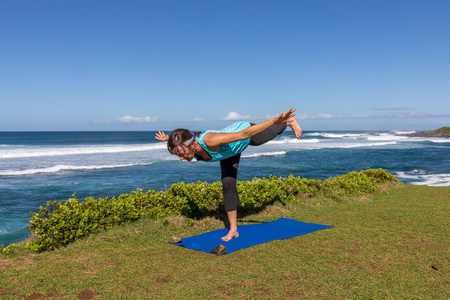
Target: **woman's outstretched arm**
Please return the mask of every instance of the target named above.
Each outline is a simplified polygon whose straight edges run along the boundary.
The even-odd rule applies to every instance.
[[[271,119],[254,125],[250,127],[239,132],[231,133],[211,133],[207,134],[204,138],[204,142],[208,148],[214,151],[216,147],[217,148],[223,145],[242,140],[249,138],[263,131],[271,126],[280,124],[286,122],[295,116],[295,110],[296,109],[292,108],[285,112],[282,113]]]

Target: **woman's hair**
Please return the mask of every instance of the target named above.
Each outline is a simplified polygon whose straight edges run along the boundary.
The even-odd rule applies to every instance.
[[[176,130],[172,131],[170,135],[167,143],[168,151],[174,155],[173,150],[184,142],[192,138],[193,136],[189,130],[185,129],[174,129]]]

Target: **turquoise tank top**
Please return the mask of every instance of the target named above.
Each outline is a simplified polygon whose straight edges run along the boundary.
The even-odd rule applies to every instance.
[[[205,144],[203,140],[207,133],[224,133],[229,132],[229,133],[241,131],[251,126],[250,122],[246,121],[243,122],[237,122],[227,127],[220,130],[213,130],[203,131],[200,136],[196,136],[195,139],[206,152],[210,155],[212,159],[207,162],[219,161],[236,155],[240,153],[245,150],[248,146],[250,142],[250,138],[243,140],[220,146],[218,153],[209,149]]]

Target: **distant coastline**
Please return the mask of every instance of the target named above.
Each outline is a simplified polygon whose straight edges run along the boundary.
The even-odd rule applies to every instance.
[[[427,132],[419,132],[404,134],[395,134],[398,136],[420,137],[437,137],[450,138],[450,127],[441,127],[441,128]]]

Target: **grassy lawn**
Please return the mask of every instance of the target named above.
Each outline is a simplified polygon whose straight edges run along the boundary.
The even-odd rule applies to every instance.
[[[303,200],[298,204],[268,206],[263,212],[240,219],[240,224],[273,221],[280,217],[294,218],[300,221],[334,225],[335,227],[284,240],[273,241],[221,256],[212,255],[168,244],[167,239],[174,235],[185,237],[224,227],[220,220],[209,218],[193,222],[175,216],[160,220],[145,219],[95,235],[58,250],[36,254],[24,249],[20,243],[11,255],[0,254],[0,299],[138,299],[161,298],[190,299],[196,298],[217,299],[237,298],[250,299],[295,298],[330,299],[450,299],[449,265],[450,257],[449,215],[450,187],[434,187],[406,185],[380,194],[334,199],[317,197]]]

